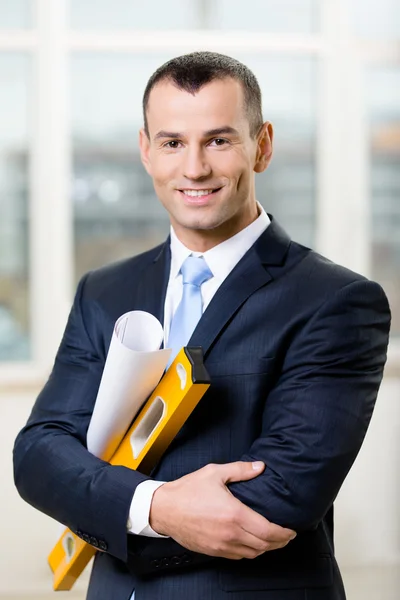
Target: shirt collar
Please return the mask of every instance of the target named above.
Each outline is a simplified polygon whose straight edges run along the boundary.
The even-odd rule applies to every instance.
[[[209,250],[203,253],[195,252],[187,248],[178,238],[174,230],[171,225],[171,238],[170,242],[171,252],[171,263],[170,280],[175,279],[178,275],[182,265],[186,258],[192,254],[195,256],[203,256],[214,277],[221,280],[225,279],[226,277],[255,242],[266,229],[270,223],[270,219],[261,205],[257,203],[260,213],[257,219],[238,233]]]

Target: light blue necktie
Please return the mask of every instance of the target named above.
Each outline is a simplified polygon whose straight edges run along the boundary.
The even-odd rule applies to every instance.
[[[183,263],[180,271],[182,275],[183,285],[183,292],[181,301],[177,308],[172,320],[169,334],[167,347],[172,349],[172,353],[168,365],[170,365],[182,347],[186,345],[190,338],[203,312],[203,306],[201,294],[201,285],[212,277],[212,273],[203,257],[199,257],[189,256]]]

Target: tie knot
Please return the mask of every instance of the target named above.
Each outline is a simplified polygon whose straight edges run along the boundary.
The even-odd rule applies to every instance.
[[[191,284],[200,287],[204,282],[213,277],[212,273],[203,257],[199,257],[189,256],[182,265],[181,270],[182,275],[183,279],[183,284]]]

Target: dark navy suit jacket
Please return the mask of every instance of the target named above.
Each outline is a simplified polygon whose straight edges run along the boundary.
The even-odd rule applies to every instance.
[[[159,480],[174,480],[209,463],[261,460],[267,464],[264,473],[251,481],[232,484],[229,488],[237,498],[273,522],[295,529],[299,536],[284,549],[266,553],[255,560],[229,561],[192,553],[170,539],[156,539],[127,535],[126,525],[133,492],[147,476],[124,467],[109,466],[86,451],[86,435],[115,321],[122,313],[137,309],[148,311],[162,321],[170,263],[169,243],[135,257],[90,273],[81,280],[50,379],[37,399],[28,422],[16,440],[14,455],[16,485],[23,498],[105,552],[97,553],[88,593],[88,600],[128,600],[135,587],[137,600],[227,599],[242,600],[343,600],[345,596],[333,549],[333,502],[362,444],[373,410],[386,358],[390,313],[385,295],[380,286],[293,242],[274,220],[225,280],[204,313],[190,341],[190,345],[202,346],[212,385],[151,476]]]

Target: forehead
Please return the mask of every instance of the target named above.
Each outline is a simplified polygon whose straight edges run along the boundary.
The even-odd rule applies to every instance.
[[[165,129],[177,131],[185,131],[189,129],[198,129],[206,130],[218,127],[222,125],[230,125],[238,128],[248,126],[244,106],[244,97],[241,83],[231,78],[220,80],[215,80],[203,86],[197,93],[193,94],[178,88],[169,81],[163,81],[155,85],[150,94],[147,110],[147,119],[151,136],[159,129]]]

